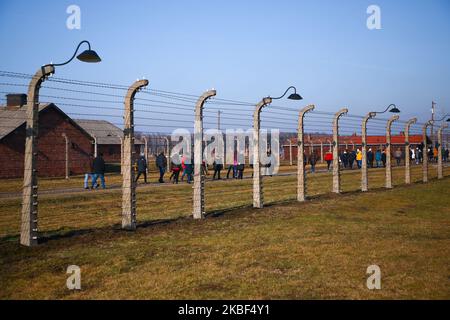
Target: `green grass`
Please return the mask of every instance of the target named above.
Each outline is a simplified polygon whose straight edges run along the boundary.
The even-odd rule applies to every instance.
[[[3,239],[0,243],[0,299],[135,299],[337,299],[450,299],[450,224],[449,193],[450,179],[443,180],[398,187],[392,190],[373,190],[367,193],[353,192],[341,195],[329,195],[303,203],[293,201],[270,205],[260,210],[245,208],[234,210],[199,221],[186,218],[162,224],[153,224],[138,228],[136,232],[128,232],[109,226],[95,228],[86,233],[51,239],[34,248],[20,247],[15,239]],[[80,266],[82,275],[82,290],[76,292],[66,289],[66,267],[73,264]],[[366,288],[366,268],[373,264],[379,265],[382,273],[382,290],[371,291]],[[61,196],[54,207],[64,207],[69,216],[78,212],[80,208],[68,209],[79,200]],[[88,195],[101,202],[105,213],[110,211],[112,193]],[[322,179],[327,182],[330,177],[324,174],[309,179],[310,191],[319,192]],[[267,178],[266,194],[270,188],[284,188],[286,178]],[[152,219],[165,216],[164,209],[159,208],[160,213],[147,213],[140,203],[140,214]],[[154,188],[147,197],[160,198],[164,188]],[[268,201],[278,201],[292,196],[283,197],[279,195],[265,195]],[[349,183],[356,180],[356,173],[347,173],[342,176]],[[243,183],[226,182],[216,188],[222,191],[227,183],[237,190],[236,184]],[[177,192],[190,194],[186,186],[178,186]],[[211,197],[215,186],[210,185],[207,194]],[[185,203],[183,207],[189,212],[191,203]],[[148,202],[146,206],[157,205],[160,201]],[[217,200],[224,201],[224,197],[217,193]]]

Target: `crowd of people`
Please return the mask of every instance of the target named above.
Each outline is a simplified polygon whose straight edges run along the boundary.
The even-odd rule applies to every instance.
[[[89,162],[90,166],[88,171],[85,175],[84,182],[84,189],[95,189],[99,188],[98,180],[100,180],[100,186],[104,189],[106,188],[105,177],[105,170],[106,166],[103,158],[103,154],[99,153],[97,157],[91,157]],[[181,159],[180,164],[171,163],[171,174],[169,179],[172,183],[177,184],[181,181],[186,180],[188,184],[193,183],[193,158],[189,163],[184,155]],[[359,149],[349,151],[347,148],[339,154],[339,163],[342,169],[353,169],[362,167],[362,151]],[[378,149],[374,152],[371,147],[367,151],[367,166],[370,168],[381,168],[386,166],[386,149]],[[227,167],[226,179],[243,179],[245,166],[235,158],[234,163]],[[145,155],[141,154],[137,160],[135,166],[136,175],[135,182],[137,183],[142,175],[144,179],[144,184],[148,183],[147,179],[148,165]],[[155,157],[155,164],[159,174],[159,183],[164,183],[164,176],[167,171],[167,158],[163,151]],[[422,148],[412,146],[409,150],[409,158],[412,163],[419,164],[423,162],[423,153]],[[304,164],[310,166],[310,172],[315,173],[317,164],[319,160],[315,152],[308,154],[304,154]],[[399,167],[404,161],[404,152],[399,148],[395,148],[392,154],[395,164]],[[221,180],[221,172],[224,168],[223,164],[215,161],[213,165],[214,172],[211,180]],[[431,163],[438,161],[438,149],[436,148],[428,148],[426,155]],[[331,171],[333,160],[333,153],[329,151],[324,154],[324,160],[327,165],[327,170]],[[271,165],[272,161],[267,165],[262,165],[262,174],[272,176]],[[449,161],[449,148],[442,148],[442,158],[445,163]],[[208,169],[204,160],[202,163],[202,174],[208,175]],[[89,187],[89,180],[91,180],[91,184]],[[253,169],[253,164],[249,166]],[[270,152],[266,155],[271,156]]]
[[[355,150],[350,150],[346,149],[339,154],[339,163],[342,169],[350,169],[361,168],[363,155],[361,150],[358,148]],[[386,167],[386,148],[378,149],[374,152],[372,148],[368,148],[366,156],[368,168],[379,168]],[[416,147],[409,148],[409,158],[412,163],[419,164],[423,162],[423,155],[422,148]],[[405,157],[403,151],[399,148],[395,148],[392,153],[392,158],[396,161],[393,163],[397,166],[401,166],[404,162]],[[314,173],[317,160],[317,155],[313,153],[309,155],[304,154],[304,165],[310,164],[310,172]],[[437,163],[438,159],[438,148],[427,148],[427,156],[430,163]],[[330,171],[332,167],[333,159],[333,153],[329,151],[324,154],[324,160],[327,165],[327,170]],[[442,157],[444,163],[449,161],[449,148],[442,148]]]

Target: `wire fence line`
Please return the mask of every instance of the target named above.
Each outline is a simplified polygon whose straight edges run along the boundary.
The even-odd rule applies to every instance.
[[[135,211],[137,225],[157,221],[190,216],[200,207],[200,217],[222,210],[244,206],[254,206],[255,192],[260,194],[262,204],[299,199],[300,184],[305,185],[302,190],[304,198],[332,192],[355,191],[361,189],[361,164],[360,153],[364,148],[373,153],[367,160],[368,181],[370,188],[386,187],[388,167],[392,171],[389,178],[393,187],[405,183],[405,174],[408,169],[412,182],[424,181],[425,172],[428,180],[449,175],[448,158],[448,130],[444,129],[435,157],[433,141],[438,141],[437,133],[423,140],[423,123],[415,123],[409,130],[411,142],[406,144],[404,133],[407,120],[396,120],[391,127],[392,137],[401,140],[391,142],[393,148],[388,155],[386,133],[387,118],[375,118],[370,120],[367,127],[367,137],[376,139],[363,144],[361,137],[363,116],[347,114],[341,117],[334,128],[335,113],[317,110],[306,113],[302,124],[304,136],[299,136],[299,110],[289,106],[270,104],[261,112],[260,129],[278,129],[282,133],[278,147],[281,154],[278,172],[274,173],[266,166],[254,175],[252,136],[248,135],[244,141],[244,164],[236,161],[212,164],[205,161],[200,170],[187,166],[174,166],[170,157],[166,161],[170,172],[165,173],[166,183],[157,183],[161,173],[156,165],[158,155],[162,153],[166,156],[179,141],[172,140],[171,132],[176,129],[186,129],[190,135],[190,147],[200,144],[203,151],[211,142],[195,137],[196,110],[201,109],[201,134],[213,129],[254,129],[255,103],[209,96],[199,108],[200,94],[174,92],[143,87],[132,99],[132,110],[125,114],[126,99],[131,86],[49,77],[40,88],[39,97],[40,106],[37,139],[36,163],[32,167],[40,176],[33,187],[39,188],[39,196],[34,199],[37,213],[35,230],[25,230],[35,237],[122,224],[125,209],[123,196],[128,189],[132,193],[130,205]],[[22,106],[5,106],[0,113],[1,146],[10,159],[4,161],[0,201],[3,213],[0,217],[0,237],[16,236],[23,231],[23,196],[21,204],[20,198],[25,188],[21,178],[29,171],[24,162],[27,134],[27,102]],[[107,190],[83,190],[86,174],[91,172],[92,158],[102,153],[107,163]],[[6,80],[0,83],[0,93],[4,95],[25,91],[34,75],[0,71],[0,76]],[[148,165],[145,171],[149,184],[144,183],[142,174],[136,182],[140,170],[138,163],[142,153]],[[422,150],[422,157],[409,155],[410,150]],[[299,145],[303,148],[304,161],[299,162]],[[131,141],[126,152],[129,156],[124,155],[127,136]],[[258,174],[260,187],[255,190],[255,178]],[[400,148],[401,158],[398,163],[395,150]],[[92,176],[87,175],[89,188],[93,185]],[[132,118],[129,128],[125,122],[127,116]],[[7,98],[1,97],[2,104],[8,104]],[[199,200],[192,196],[196,191],[200,196]],[[338,156],[333,158],[329,157],[335,150]],[[383,158],[377,161],[378,150]],[[100,179],[94,186],[101,186]],[[412,165],[406,169],[407,161]],[[386,156],[391,158],[387,165]],[[232,152],[237,152],[237,145]]]

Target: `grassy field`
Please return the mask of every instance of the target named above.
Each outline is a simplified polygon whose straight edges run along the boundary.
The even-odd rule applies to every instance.
[[[50,298],[63,299],[134,299],[210,299],[214,298],[247,299],[315,299],[321,298],[372,299],[377,298],[400,299],[450,299],[450,178],[443,180],[398,187],[392,190],[374,190],[367,193],[351,192],[341,195],[326,195],[305,203],[287,202],[270,205],[263,209],[242,208],[211,216],[201,222],[186,218],[164,223],[152,223],[141,227],[135,232],[121,231],[118,227],[100,226],[83,232],[48,239],[38,247],[32,248],[19,247],[15,238],[5,238],[0,241],[0,299]],[[81,267],[82,290],[76,292],[66,289],[66,267],[74,264]],[[382,273],[382,290],[373,291],[366,289],[366,268],[373,264],[379,265]],[[270,189],[283,189],[283,184],[293,184],[285,177],[266,179],[266,199],[273,202],[284,199],[281,192],[270,196]],[[44,205],[65,208],[67,216],[76,215],[81,209],[75,206],[77,198],[64,197],[58,200],[44,201]],[[114,193],[90,195],[100,202],[105,211],[118,210]],[[315,194],[321,190],[321,179],[330,180],[326,173],[309,179],[309,191]],[[157,207],[161,214],[146,212],[140,204],[141,215],[147,214],[153,220],[166,217],[163,207]],[[356,181],[356,172],[343,174],[343,184],[349,184]],[[162,187],[152,191],[153,197],[160,198]],[[146,200],[145,207],[157,206],[155,201]],[[185,186],[174,187],[179,194],[184,192]],[[212,183],[207,194],[211,197],[215,187]],[[236,182],[223,182],[238,190]],[[189,212],[190,202],[183,206]]]
[[[64,234],[75,231],[86,230],[115,225],[121,223],[121,189],[111,189],[109,190],[95,190],[58,194],[44,194],[39,197],[39,229],[44,237]],[[177,185],[170,184],[141,186],[137,191],[137,214],[138,222],[145,224],[157,222],[163,220],[170,220],[191,215],[192,209],[192,186],[184,183]],[[252,205],[252,179],[236,180],[231,179],[221,181],[207,182],[205,186],[206,211],[210,213],[226,209]],[[0,239],[17,240],[20,227],[20,220],[21,198],[17,197],[0,198]],[[264,177],[264,196],[266,204],[296,199],[297,178],[294,174],[290,176]],[[331,192],[332,177],[330,172],[307,174],[307,194],[313,197]],[[360,172],[356,170],[347,170],[342,173],[342,192],[357,191],[360,187]],[[369,172],[370,188],[382,188],[384,184],[384,169],[374,169]],[[404,180],[404,171],[402,167],[393,168],[393,177],[394,185],[402,185]],[[421,167],[412,167],[412,180],[418,182],[421,178]],[[430,167],[429,178],[436,178],[436,173],[434,167]],[[450,175],[450,168],[446,168],[445,174]],[[12,182],[8,180],[5,184]]]

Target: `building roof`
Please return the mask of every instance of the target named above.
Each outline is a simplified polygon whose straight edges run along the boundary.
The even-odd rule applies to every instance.
[[[23,106],[16,109],[11,110],[4,107],[0,107],[0,140],[1,140],[18,128],[26,123],[27,117],[27,106]],[[51,108],[55,110],[68,120],[75,126],[88,136],[91,136],[85,130],[76,123],[66,114],[53,103],[46,104],[39,104],[39,114],[43,111]]]
[[[108,121],[102,120],[78,119],[73,120],[86,131],[94,138],[97,139],[97,145],[121,145],[121,138],[123,138],[123,130]],[[144,143],[141,140],[136,138],[134,143],[139,145]]]

